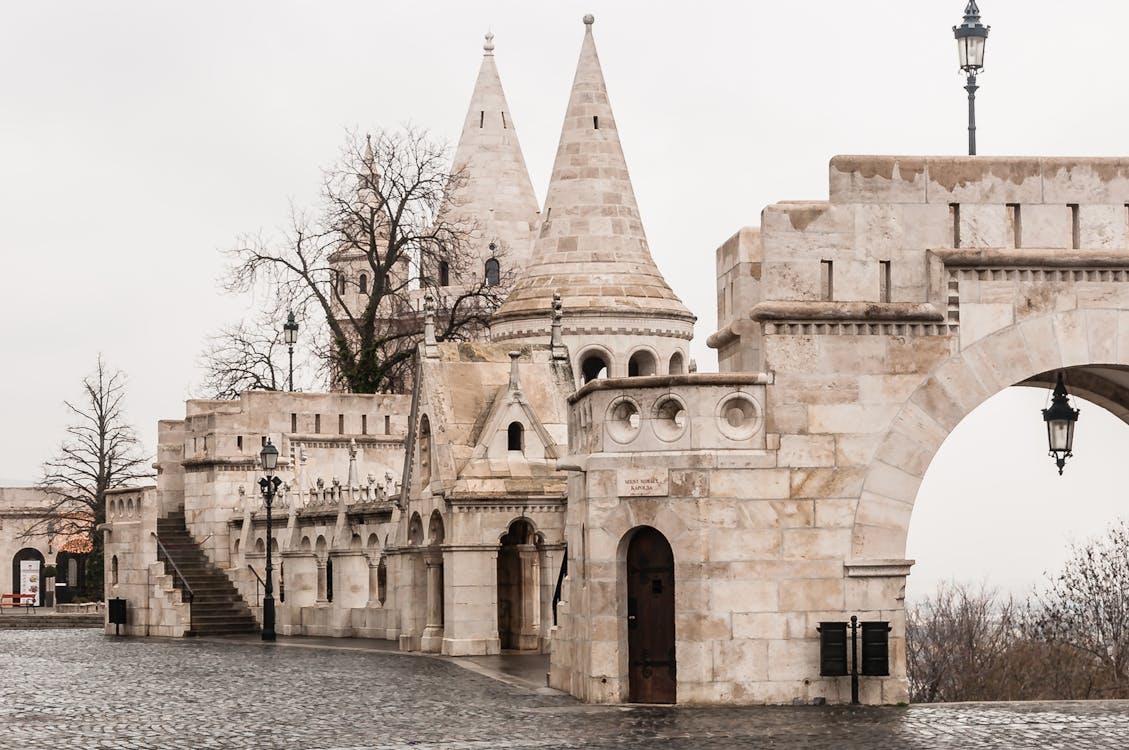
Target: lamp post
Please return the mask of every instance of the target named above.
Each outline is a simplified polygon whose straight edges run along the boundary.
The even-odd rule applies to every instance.
[[[964,20],[961,25],[953,27],[954,34],[957,41],[960,68],[968,76],[965,88],[968,93],[969,123],[968,127],[969,137],[969,155],[976,155],[975,94],[978,88],[976,81],[977,74],[983,69],[986,39],[991,27],[981,24],[978,6],[975,0],[969,0],[964,13]]]
[[[1054,459],[1060,475],[1062,475],[1066,459],[1072,457],[1072,446],[1075,426],[1080,411],[1070,406],[1062,374],[1060,370],[1052,396],[1051,406],[1043,411],[1043,416],[1048,432],[1049,455]]]
[[[275,614],[272,579],[272,557],[271,553],[272,535],[272,504],[276,491],[282,482],[274,473],[278,459],[279,452],[268,439],[260,453],[261,463],[266,476],[258,480],[264,498],[267,514],[266,559],[263,610],[262,641],[276,641]]]
[[[297,333],[299,327],[292,311],[288,311],[288,318],[284,326],[284,341],[288,344],[289,362],[289,371],[288,390],[293,392],[293,354]]]

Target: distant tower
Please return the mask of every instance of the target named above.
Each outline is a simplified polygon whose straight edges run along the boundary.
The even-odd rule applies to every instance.
[[[491,335],[493,340],[548,341],[551,322],[550,309],[554,292],[562,294],[564,311],[563,332],[580,383],[598,377],[677,373],[686,372],[695,317],[671,291],[652,259],[633,192],[592,33],[593,16],[584,17],[585,34],[565,118],[539,232],[534,244],[530,264],[492,320]]]

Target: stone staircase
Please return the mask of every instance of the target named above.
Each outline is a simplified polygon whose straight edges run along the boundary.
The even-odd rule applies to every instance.
[[[224,572],[211,563],[187,530],[183,511],[179,510],[157,520],[157,534],[163,546],[192,591],[190,628],[186,635],[203,636],[259,632],[259,625],[246,604]],[[158,545],[158,558],[164,564],[166,573],[173,577],[174,584],[186,602],[189,597],[168,558]]]

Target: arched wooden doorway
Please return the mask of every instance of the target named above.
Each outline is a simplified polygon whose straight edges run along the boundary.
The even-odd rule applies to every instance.
[[[537,547],[534,529],[527,520],[515,520],[501,539],[497,562],[498,614],[498,631],[501,649],[538,650],[540,646],[540,553]]]
[[[641,527],[632,536],[627,550],[628,611],[629,701],[639,703],[675,703],[677,683],[674,612],[674,562],[672,549],[664,536],[653,527]]]

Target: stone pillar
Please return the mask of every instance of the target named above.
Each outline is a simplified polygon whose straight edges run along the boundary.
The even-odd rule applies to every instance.
[[[521,598],[518,646],[520,650],[540,650],[540,557],[538,548],[532,544],[518,545],[518,552],[521,563]]]
[[[379,561],[368,558],[368,594],[366,607],[381,607],[378,594],[379,588]]]
[[[316,569],[316,560],[312,554],[302,551],[287,551],[280,556],[280,572],[284,573],[285,593],[285,602],[276,602],[276,631],[283,635],[301,635],[301,608],[315,606],[318,575]],[[275,589],[277,598],[281,589]]]
[[[328,603],[327,592],[327,561],[322,559],[317,559],[316,564],[317,568],[316,589],[316,603],[321,604]]]
[[[498,654],[500,650],[498,627],[498,545],[451,545],[443,551],[447,563],[444,569],[445,600],[453,603],[448,618],[444,623],[443,653],[451,656]]]
[[[366,606],[369,597],[367,592],[369,575],[366,575],[367,559],[363,552],[359,551],[338,552],[334,554],[334,574],[335,578],[334,597],[334,605],[339,608],[360,608]]]
[[[427,593],[426,598],[426,623],[421,639],[420,650],[424,652],[441,652],[444,626],[443,619],[443,559],[437,550],[429,550],[425,554],[424,559],[426,570]]]

